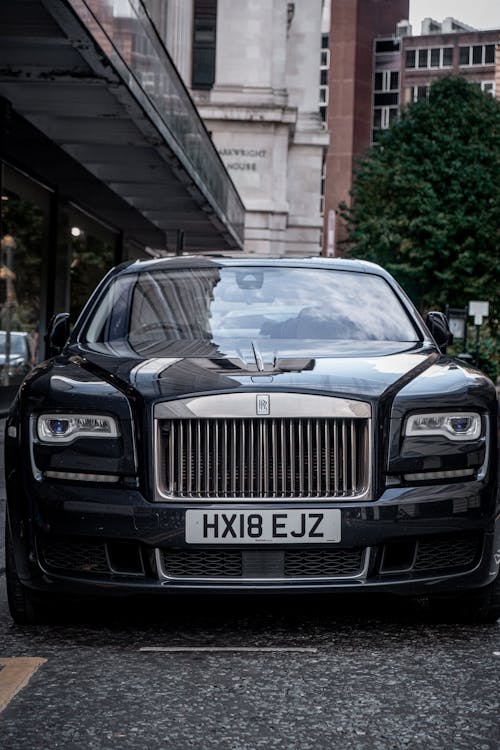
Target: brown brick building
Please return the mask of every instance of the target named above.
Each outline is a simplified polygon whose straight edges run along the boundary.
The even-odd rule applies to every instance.
[[[335,212],[340,202],[348,199],[355,162],[370,144],[372,137],[372,95],[374,71],[374,40],[379,36],[388,36],[393,34],[399,21],[408,18],[410,0],[332,0],[331,14],[328,125],[331,135],[326,160],[324,202],[325,224],[325,255],[332,252],[332,232],[334,227],[335,238],[333,242],[337,247],[344,237],[341,222]]]
[[[496,66],[495,62],[496,46],[500,44],[500,30],[472,31],[446,33],[433,33],[421,36],[408,36],[402,38],[401,59],[401,103],[408,103],[426,96],[429,87],[437,78],[450,74],[462,76],[468,80],[478,84],[484,91],[500,97],[500,89],[495,84]]]

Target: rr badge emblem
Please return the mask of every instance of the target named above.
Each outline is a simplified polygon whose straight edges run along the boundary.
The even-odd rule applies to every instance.
[[[270,415],[270,395],[266,394],[258,394],[256,398],[256,414],[259,416],[266,416]]]

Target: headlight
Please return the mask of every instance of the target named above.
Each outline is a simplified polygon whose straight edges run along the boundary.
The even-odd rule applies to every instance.
[[[428,413],[413,415],[409,417],[406,423],[404,434],[409,437],[415,437],[429,435],[436,435],[446,437],[452,440],[459,441],[470,441],[478,439],[481,433],[481,417],[479,414],[470,412],[447,412],[445,413]]]
[[[117,422],[113,417],[101,415],[87,414],[43,414],[38,417],[37,424],[37,433],[40,441],[46,443],[68,444],[81,437],[104,438],[113,438],[119,435]]]

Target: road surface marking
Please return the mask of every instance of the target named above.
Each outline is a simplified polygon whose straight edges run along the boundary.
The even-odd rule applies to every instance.
[[[169,652],[173,653],[188,652],[234,653],[281,652],[310,653],[317,653],[319,649],[310,647],[236,647],[188,646],[180,646],[160,647],[152,646],[150,647],[141,647],[138,651],[145,652]]]
[[[16,694],[26,686],[32,676],[42,664],[46,663],[47,659],[32,657],[18,657],[12,658],[0,659],[0,713],[4,709]]]

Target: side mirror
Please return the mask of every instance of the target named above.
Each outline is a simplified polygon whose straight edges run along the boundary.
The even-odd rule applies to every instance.
[[[447,346],[453,342],[453,335],[450,330],[448,320],[443,312],[432,311],[428,313],[425,321],[428,328],[437,345],[442,352],[445,353]]]
[[[69,337],[70,331],[69,313],[58,313],[52,316],[45,338],[45,341],[47,349],[47,356],[50,357],[54,356],[60,353]]]

